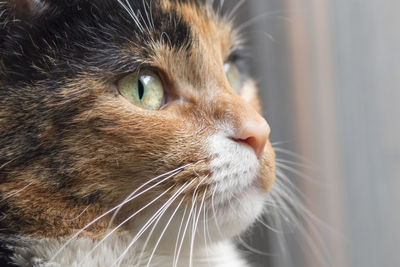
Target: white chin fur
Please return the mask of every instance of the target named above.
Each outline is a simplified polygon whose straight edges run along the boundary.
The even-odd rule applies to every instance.
[[[150,243],[156,244],[158,237],[163,236],[159,242],[159,250],[168,253],[174,252],[177,239],[182,240],[182,255],[188,255],[192,246],[197,250],[229,239],[240,234],[250,226],[262,212],[266,196],[264,191],[259,188],[257,181],[259,170],[259,161],[251,148],[231,140],[224,135],[214,135],[209,140],[211,155],[215,156],[210,165],[213,176],[207,181],[210,185],[210,191],[213,195],[212,200],[205,203],[201,213],[199,213],[199,206],[195,209],[189,205],[186,209],[180,208],[173,217],[175,207],[170,207],[161,218],[150,239]],[[149,219],[157,209],[147,211],[146,215],[140,217],[133,221],[131,229],[140,229]],[[167,231],[163,232],[165,225],[169,225]],[[184,231],[186,238],[181,239]],[[194,224],[193,218],[197,218]]]
[[[258,188],[257,178],[259,171],[259,162],[254,152],[251,147],[234,141],[228,138],[226,134],[218,133],[209,138],[210,154],[216,157],[211,162],[212,179],[209,180],[214,189],[213,206],[216,215],[216,219],[220,229],[226,237],[231,237],[240,233],[249,227],[262,212],[265,199],[265,194],[262,190]]]

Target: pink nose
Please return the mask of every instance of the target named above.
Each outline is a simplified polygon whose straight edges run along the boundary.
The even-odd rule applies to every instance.
[[[248,119],[242,123],[240,128],[236,133],[233,138],[236,141],[250,146],[254,151],[257,157],[260,158],[263,152],[269,136],[270,132],[270,128],[266,120],[257,114],[257,116],[248,117],[243,119]]]

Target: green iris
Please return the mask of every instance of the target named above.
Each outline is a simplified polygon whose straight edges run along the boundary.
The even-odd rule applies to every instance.
[[[136,73],[129,74],[118,81],[117,86],[120,93],[124,97],[133,104],[141,108],[152,110],[157,110],[163,105],[164,95],[164,89],[161,81],[159,77],[155,73],[148,71],[144,72]]]
[[[233,90],[234,90],[238,93],[240,93],[242,85],[241,80],[241,75],[236,65],[232,62],[228,62],[224,64],[224,69],[227,79],[231,86]]]

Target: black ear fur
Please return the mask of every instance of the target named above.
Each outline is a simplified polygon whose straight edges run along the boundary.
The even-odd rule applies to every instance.
[[[46,13],[50,6],[48,2],[44,0],[0,0],[0,87],[2,83],[2,75],[4,71],[3,58],[4,53],[7,53],[6,44],[14,41],[21,31],[21,29],[31,27],[36,24],[36,21]]]
[[[5,16],[8,19],[31,19],[39,16],[47,9],[48,5],[47,1],[39,0],[9,0],[7,1],[0,1],[1,17]]]

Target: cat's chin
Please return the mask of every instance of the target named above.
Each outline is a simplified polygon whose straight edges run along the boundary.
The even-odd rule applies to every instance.
[[[243,191],[241,195],[233,198],[229,201],[224,203],[207,203],[201,210],[199,206],[191,211],[190,204],[187,209],[180,209],[176,211],[175,207],[168,209],[152,231],[151,235],[144,234],[142,241],[147,239],[151,247],[158,243],[159,250],[168,253],[173,253],[180,248],[183,255],[190,253],[190,248],[199,249],[207,249],[231,239],[239,235],[249,228],[256,220],[256,218],[262,214],[265,201],[265,193],[254,187],[249,187]],[[144,226],[152,214],[151,210],[148,215],[132,223],[133,237],[139,229]]]
[[[251,226],[256,221],[257,217],[261,215],[263,211],[265,200],[265,193],[254,187],[249,187],[244,190],[238,195],[225,203],[221,202],[215,209],[217,209],[214,222],[210,222],[210,227],[215,228],[216,234],[220,236],[221,239],[227,238],[231,238],[240,234]]]

